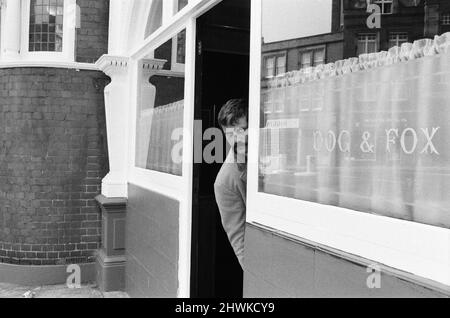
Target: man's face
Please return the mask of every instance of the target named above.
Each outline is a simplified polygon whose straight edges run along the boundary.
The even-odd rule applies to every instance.
[[[229,127],[225,127],[225,134],[227,142],[231,145],[235,153],[239,155],[247,155],[248,147],[248,122],[246,117],[241,117],[234,126]]]

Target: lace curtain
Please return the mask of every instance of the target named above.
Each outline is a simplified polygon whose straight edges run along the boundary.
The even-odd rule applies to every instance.
[[[334,63],[283,74],[262,82],[261,100],[264,116],[261,133],[260,174],[260,191],[325,204],[449,228],[450,222],[450,33],[427,39],[392,48],[389,52],[372,53]]]
[[[172,135],[175,130],[183,127],[184,100],[166,105],[141,111],[140,117],[138,121],[139,129],[141,156],[135,159],[140,167],[156,171],[177,175],[181,175],[182,171],[182,164],[172,159],[172,151],[177,143],[182,140],[172,140]]]

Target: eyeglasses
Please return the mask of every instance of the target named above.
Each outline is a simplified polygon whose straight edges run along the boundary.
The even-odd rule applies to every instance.
[[[234,135],[242,135],[246,133],[248,129],[249,128],[236,127],[232,127],[234,128],[227,128],[225,131],[225,135],[229,136]]]

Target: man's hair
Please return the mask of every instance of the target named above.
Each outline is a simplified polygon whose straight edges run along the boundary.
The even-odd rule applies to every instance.
[[[218,115],[218,122],[222,128],[227,127],[231,127],[235,125],[240,119],[244,117],[248,119],[248,102],[244,99],[231,99],[222,107]]]

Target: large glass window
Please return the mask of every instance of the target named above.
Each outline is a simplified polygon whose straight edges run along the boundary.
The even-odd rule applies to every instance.
[[[182,172],[182,137],[184,106],[184,79],[183,72],[173,72],[171,64],[177,62],[172,57],[172,46],[177,44],[172,39],[155,49],[154,56],[159,63],[164,62],[163,70],[155,71],[151,60],[142,60],[140,67],[140,75],[141,81],[139,89],[139,103],[137,113],[136,152],[136,167],[180,176]],[[177,56],[185,56],[185,45],[178,46]],[[184,37],[185,31],[182,31],[176,38]]]
[[[261,84],[261,114],[259,168],[259,192],[335,206],[443,227],[450,228],[450,150],[448,146],[450,139],[450,61],[447,48],[450,42],[448,35],[430,34],[430,38],[423,39],[427,28],[423,1],[416,6],[398,6],[395,19],[382,18],[382,29],[375,31],[366,23],[370,13],[358,14],[344,11],[344,33],[338,28],[342,10],[336,10],[342,3],[354,9],[364,5],[363,1],[342,2],[338,0],[311,1],[307,0],[263,0],[262,31],[263,45]],[[283,55],[299,57],[286,59],[285,73],[274,77],[266,77],[276,73],[276,46]],[[323,45],[326,59],[322,53],[315,58],[315,52],[300,49],[312,43]],[[383,6],[384,12],[392,11],[392,1],[375,1]],[[405,30],[400,33],[389,33],[396,29]],[[266,55],[270,47],[271,56]]]
[[[64,5],[64,0],[31,0],[30,5],[29,41],[29,51],[47,51],[62,52],[63,46],[63,27]]]

